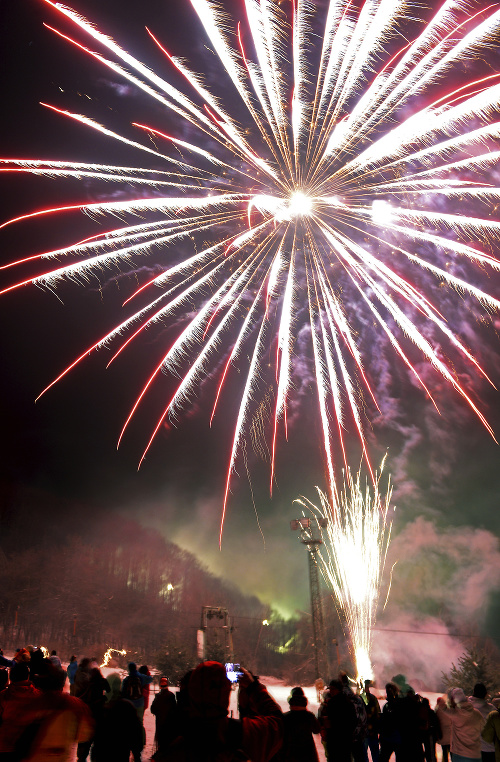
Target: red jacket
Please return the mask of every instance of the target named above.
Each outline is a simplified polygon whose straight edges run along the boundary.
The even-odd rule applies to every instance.
[[[32,723],[33,717],[30,708],[34,698],[40,695],[40,691],[28,680],[9,684],[0,694],[0,753],[13,752],[17,741],[27,727]]]

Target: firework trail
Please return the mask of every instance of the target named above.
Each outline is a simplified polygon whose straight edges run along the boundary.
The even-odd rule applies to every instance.
[[[101,668],[107,666],[111,658],[113,652],[124,656],[127,652],[124,650],[116,649],[112,648],[108,648],[104,654],[103,657],[103,661],[100,665]]]
[[[317,557],[322,574],[332,591],[340,618],[349,634],[348,640],[352,658],[357,671],[356,681],[373,678],[373,670],[371,662],[372,632],[375,623],[386,556],[390,538],[392,521],[388,519],[392,489],[389,478],[385,497],[379,488],[384,462],[374,482],[363,487],[360,470],[354,479],[350,470],[346,470],[343,489],[336,494],[333,505],[321,490],[317,488],[320,503],[319,507],[304,497],[295,501],[319,518],[324,519],[319,525],[323,542],[318,547]]]
[[[152,99],[167,114],[169,126],[134,121],[135,140],[88,117],[43,103],[54,111],[136,151],[145,160],[142,167],[12,158],[1,160],[1,170],[62,178],[85,178],[137,189],[129,200],[103,200],[29,212],[3,224],[81,211],[106,227],[87,239],[10,264],[38,267],[36,274],[4,289],[2,293],[30,283],[53,289],[63,278],[84,283],[110,269],[136,268],[138,257],[160,249],[164,258],[163,271],[138,287],[125,302],[129,313],[116,327],[82,352],[47,389],[96,349],[112,348],[111,362],[153,326],[184,323],[175,340],[146,379],[124,424],[121,439],[145,396],[163,372],[179,380],[147,442],[143,459],[166,420],[180,416],[207,377],[219,373],[211,418],[224,406],[226,382],[238,372],[244,381],[228,461],[222,527],[231,480],[262,397],[273,387],[272,414],[267,433],[272,489],[276,447],[287,431],[297,377],[297,336],[308,325],[330,496],[333,500],[337,453],[347,468],[346,438],[357,438],[369,466],[365,435],[367,413],[378,407],[360,345],[360,320],[384,337],[437,409],[437,405],[416,366],[423,360],[464,399],[493,437],[489,423],[459,378],[457,363],[488,376],[429,294],[429,282],[476,301],[483,311],[498,310],[500,302],[472,281],[500,268],[494,252],[500,225],[494,217],[500,189],[489,182],[498,159],[500,79],[485,62],[500,29],[499,6],[446,0],[425,24],[404,0],[333,0],[324,8],[305,1],[243,0],[240,18],[231,19],[218,2],[190,0],[220,65],[225,97],[214,96],[200,75],[165,49],[160,30],[148,31],[152,44],[165,54],[165,71],[174,70],[185,86],[180,90],[74,11],[50,0],[42,0],[64,29],[49,28],[83,56],[89,56]],[[195,254],[184,255],[188,242],[195,243]]]

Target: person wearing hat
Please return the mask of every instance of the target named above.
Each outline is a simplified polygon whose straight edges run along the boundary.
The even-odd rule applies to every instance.
[[[472,704],[482,715],[486,723],[486,721],[490,713],[495,710],[494,705],[487,701],[487,689],[484,683],[479,682],[474,685],[473,692],[469,699]],[[493,743],[488,743],[483,737],[481,740],[481,754],[482,762],[496,762],[495,757],[495,747]]]
[[[143,746],[143,726],[131,701],[122,697],[121,692],[121,676],[116,672],[108,675],[107,679],[110,689],[106,694],[106,702],[104,706],[96,728],[91,755],[92,762],[129,762],[131,752],[135,760],[140,759]]]
[[[155,743],[156,749],[153,755],[153,759],[161,759],[164,755],[166,750],[178,734],[178,716],[176,700],[174,693],[170,691],[168,678],[164,676],[160,680],[160,691],[155,697],[151,705],[150,711],[155,717]]]
[[[357,723],[357,719],[355,707],[344,691],[342,680],[336,679],[330,682],[329,691],[330,697],[327,704],[326,713],[328,724],[325,739],[327,758],[336,762],[351,762],[352,754],[351,754]]]
[[[283,738],[283,725],[281,709],[257,678],[240,666],[239,692],[240,720],[228,717],[232,684],[227,677],[224,665],[213,661],[204,661],[191,672],[187,688],[188,696],[185,720],[179,724],[183,734],[177,738],[169,749],[165,760],[179,762],[210,760],[214,762],[231,762],[235,759],[250,759],[254,762],[269,762],[281,747]]]
[[[313,735],[320,733],[320,723],[314,714],[307,710],[308,700],[301,687],[294,687],[288,699],[290,710],[283,715],[284,738],[282,751],[279,757],[280,762],[319,762]]]
[[[448,702],[452,711],[450,712],[451,726],[451,737],[450,746],[453,762],[481,762],[481,732],[485,723],[483,716],[470,702],[461,688],[457,687],[448,690]]]

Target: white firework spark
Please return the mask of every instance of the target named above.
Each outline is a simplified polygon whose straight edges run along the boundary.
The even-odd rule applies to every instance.
[[[324,519],[326,526],[320,530],[323,541],[316,554],[323,577],[332,590],[340,618],[348,632],[350,650],[357,672],[356,682],[374,678],[371,657],[373,628],[375,624],[382,579],[391,532],[392,521],[389,517],[392,489],[389,478],[385,495],[379,489],[384,464],[383,462],[374,484],[362,486],[361,470],[354,479],[350,471],[346,470],[343,489],[335,495],[333,503],[318,487],[319,507],[304,497],[295,501],[316,517]]]
[[[404,34],[418,26],[417,8],[402,0],[330,0],[326,10],[305,0],[244,0],[243,18],[232,20],[215,0],[191,0],[226,78],[225,98],[216,97],[185,61],[168,55],[158,34],[149,36],[184,79],[187,95],[120,46],[76,11],[52,0],[41,0],[87,45],[51,27],[55,33],[150,97],[177,120],[179,136],[168,135],[162,125],[133,122],[139,136],[135,141],[84,116],[50,106],[53,110],[137,151],[149,160],[141,167],[12,158],[1,159],[0,171],[98,180],[137,186],[142,192],[126,201],[108,200],[41,210],[6,221],[2,227],[27,218],[80,210],[96,220],[113,219],[114,227],[91,238],[28,258],[34,261],[57,260],[57,265],[3,290],[34,284],[52,287],[64,278],[86,282],[92,273],[125,263],[133,270],[137,257],[160,247],[165,256],[164,270],[126,300],[158,287],[161,292],[84,351],[56,381],[96,348],[114,345],[113,360],[151,325],[187,314],[185,326],[139,392],[119,440],[148,390],[163,370],[181,380],[158,421],[143,456],[167,417],[177,415],[224,358],[212,415],[223,396],[225,379],[236,365],[245,378],[230,451],[221,532],[231,479],[244,446],[244,439],[261,394],[263,370],[274,356],[275,407],[270,439],[272,488],[277,440],[286,430],[293,385],[297,336],[307,310],[330,498],[335,496],[336,448],[346,457],[345,438],[352,429],[368,462],[365,435],[365,399],[377,406],[359,346],[356,311],[368,316],[437,407],[414,364],[418,353],[464,399],[493,437],[489,423],[455,373],[453,353],[488,378],[465,344],[416,281],[424,270],[449,288],[477,300],[484,310],[498,310],[500,301],[457,273],[464,263],[486,270],[500,270],[494,251],[500,232],[500,222],[492,217],[500,190],[489,182],[488,173],[498,160],[500,85],[497,73],[464,75],[461,68],[490,52],[500,29],[500,9],[462,0],[446,0],[409,43]],[[205,243],[181,262],[169,257],[171,247],[191,238]],[[475,200],[490,212],[477,216],[466,213]],[[145,133],[156,140],[154,149],[142,139]],[[444,358],[442,345],[451,349],[450,359]]]

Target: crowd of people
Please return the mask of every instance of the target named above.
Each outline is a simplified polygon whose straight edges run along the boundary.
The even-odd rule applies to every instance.
[[[461,688],[455,687],[439,698],[433,710],[427,697],[419,696],[406,682],[389,682],[385,687],[386,696],[382,709],[377,698],[371,691],[372,681],[365,681],[363,690],[353,690],[353,685],[344,672],[338,680],[333,680],[324,695],[318,712],[327,758],[336,762],[368,762],[368,751],[372,762],[388,762],[394,754],[396,762],[437,762],[436,747],[440,745],[442,762],[448,762],[451,753],[452,762],[500,762],[500,716],[498,707],[487,701],[487,690],[482,682],[475,685],[472,697],[467,697]]]
[[[242,667],[238,682],[238,720],[229,711],[232,684],[222,663],[205,661],[185,675],[175,693],[171,690],[167,676],[162,677],[150,708],[155,718],[155,748],[152,762],[319,762],[314,736],[321,737],[328,762],[388,762],[394,753],[396,762],[436,762],[436,746],[441,745],[443,762],[474,762],[500,762],[500,712],[489,700],[485,686],[479,682],[469,698],[460,687],[453,688],[432,707],[427,699],[396,680],[385,685],[386,697],[382,708],[369,680],[359,687],[343,672],[327,686],[317,687],[320,704],[317,715],[308,709],[308,700],[301,686],[294,687],[288,699],[289,711],[284,713],[258,678]],[[145,743],[144,712],[149,705],[152,677],[147,666],[130,662],[123,681],[118,671],[104,676],[95,659],[72,657],[65,670],[55,650],[48,656],[42,649],[19,649],[12,660],[0,655],[0,762],[68,762],[77,744],[77,762],[122,762],[140,762]],[[70,692],[63,690],[68,679]]]

